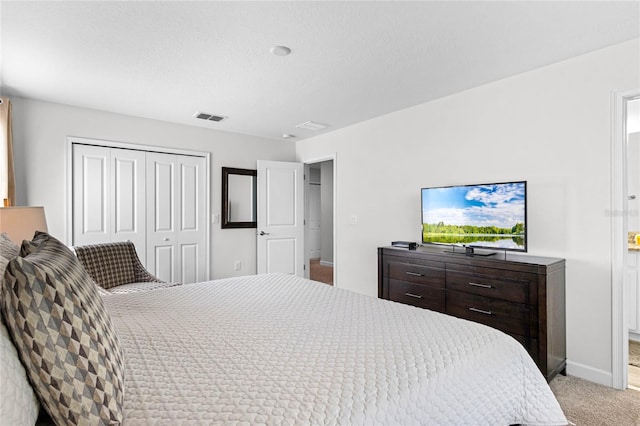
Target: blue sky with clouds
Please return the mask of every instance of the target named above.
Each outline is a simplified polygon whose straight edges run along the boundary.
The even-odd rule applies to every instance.
[[[524,223],[525,215],[525,183],[521,182],[512,183],[469,186],[463,186],[439,188],[423,188],[422,195],[423,223],[437,223],[441,221],[449,225],[497,226],[503,228],[510,228],[517,223]]]

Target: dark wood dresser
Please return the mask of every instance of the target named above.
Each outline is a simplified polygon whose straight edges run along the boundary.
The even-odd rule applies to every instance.
[[[565,260],[561,259],[500,252],[492,256],[467,256],[464,252],[452,253],[450,248],[424,246],[414,250],[392,247],[378,248],[378,297],[444,313],[491,326],[510,335],[523,344],[549,382],[558,372],[565,373],[566,363],[565,294]]]

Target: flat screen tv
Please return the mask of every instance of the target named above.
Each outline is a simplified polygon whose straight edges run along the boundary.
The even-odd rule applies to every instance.
[[[422,225],[422,243],[460,245],[469,248],[481,248],[498,250],[527,251],[527,210],[526,181],[425,188],[421,189]]]

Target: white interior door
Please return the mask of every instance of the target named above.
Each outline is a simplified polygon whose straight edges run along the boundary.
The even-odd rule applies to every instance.
[[[206,162],[203,157],[187,156],[177,156],[180,174],[179,179],[180,184],[179,193],[179,212],[178,239],[180,282],[190,283],[208,280],[206,264],[207,260],[206,249],[206,240],[207,236],[205,203],[206,197],[206,187],[204,183],[206,178]]]
[[[141,151],[122,149],[111,149],[111,166],[112,176],[111,197],[112,203],[110,219],[111,223],[111,241],[130,241],[134,243],[139,258],[144,265],[146,259],[145,198],[145,152]]]
[[[110,199],[111,187],[111,156],[109,148],[83,145],[73,145],[73,207],[73,226],[72,245],[83,245],[107,242],[111,241],[111,229],[110,212],[112,203]]]
[[[139,256],[144,263],[146,246],[145,235],[145,153],[141,151],[77,144],[73,144],[73,224],[72,245],[81,245],[130,240],[135,244]]]
[[[147,153],[146,165],[147,175],[146,183],[147,187],[147,269],[159,279],[169,282],[179,282],[178,265],[177,234],[178,216],[179,212],[178,199],[179,184],[176,169],[176,156],[171,154],[153,153]]]
[[[189,283],[208,280],[206,262],[206,217],[205,194],[206,162],[203,157],[188,156],[158,153],[147,153],[147,269],[163,281]]]
[[[257,223],[257,273],[263,273],[281,272],[304,276],[304,243],[303,164],[299,163],[266,161],[261,160],[257,161],[257,180],[258,184],[257,199],[258,210]]]
[[[153,274],[166,281],[186,283],[209,280],[209,169],[209,155],[192,155],[188,153],[164,153],[157,151],[146,151],[147,147],[116,143],[118,146],[108,146],[110,142],[73,138],[70,141],[70,160],[72,165],[69,182],[71,217],[69,221],[69,241],[74,245],[94,244],[128,240],[134,243],[140,260]]]

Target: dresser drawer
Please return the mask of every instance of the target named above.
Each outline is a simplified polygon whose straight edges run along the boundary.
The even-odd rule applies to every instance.
[[[451,315],[477,322],[496,328],[510,334],[526,336],[533,336],[537,334],[537,321],[533,321],[531,309],[529,305],[516,303],[467,293],[447,290],[446,301],[446,312]]]
[[[440,267],[419,265],[415,264],[394,262],[388,262],[389,272],[389,278],[396,280],[410,282],[418,284],[425,285],[437,288],[445,289],[445,273],[444,264]]]
[[[446,270],[446,289],[452,290],[505,300],[518,303],[526,303],[531,304],[536,302],[530,300],[530,292],[529,288],[530,282],[526,280],[521,280],[509,279],[494,275],[466,274],[468,273]]]
[[[442,247],[426,245],[413,250],[384,247],[378,248],[378,296],[382,298],[446,313],[450,315],[481,323],[500,330],[512,336],[524,346],[548,381],[566,368],[566,328],[565,263],[564,259],[506,253],[494,256],[470,256],[445,251]]]
[[[445,290],[424,285],[390,279],[389,282],[389,299],[393,301],[441,312],[445,312]]]

